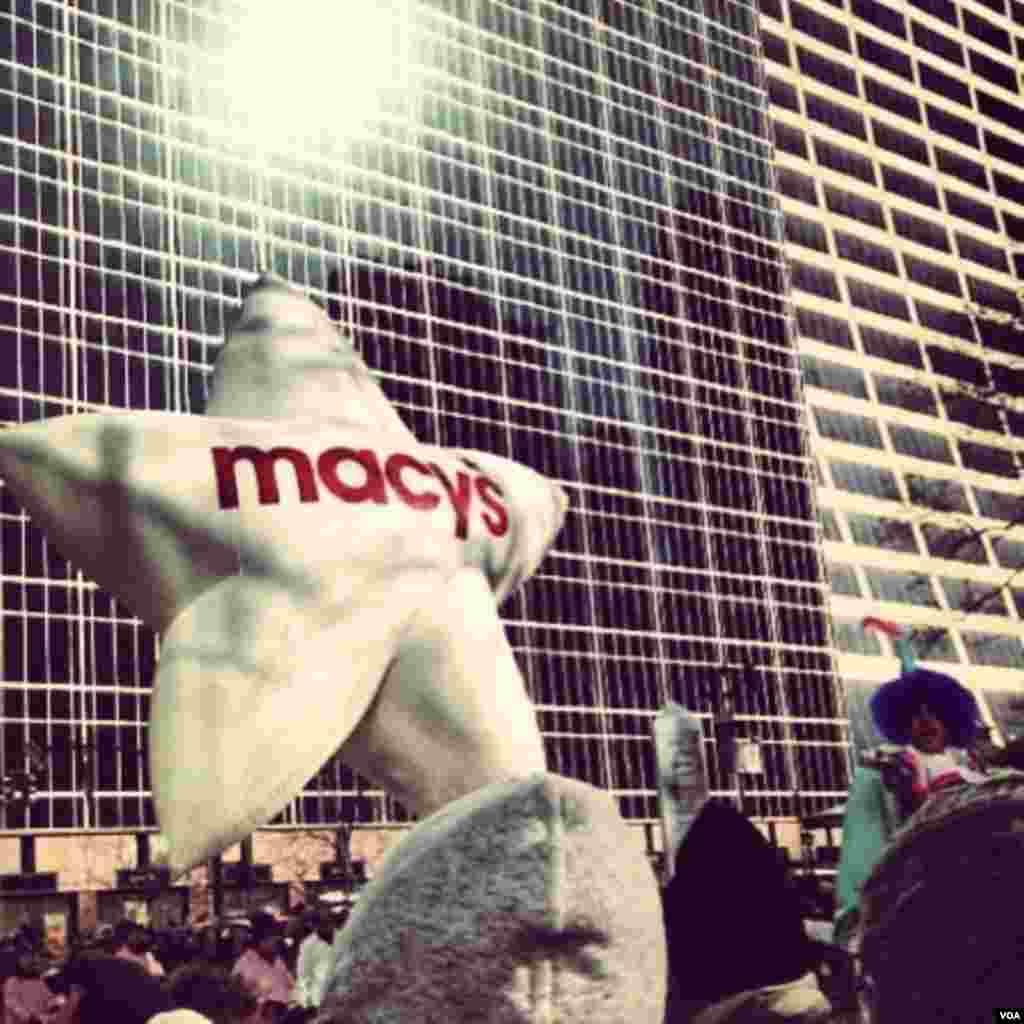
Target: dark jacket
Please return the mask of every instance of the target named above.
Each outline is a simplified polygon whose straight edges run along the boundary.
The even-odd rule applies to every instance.
[[[804,930],[800,900],[787,881],[786,870],[776,851],[751,822],[729,804],[710,800],[690,828],[678,853],[674,877],[662,894],[673,993],[680,999],[713,1002],[739,992],[794,980],[811,970],[816,959]]]

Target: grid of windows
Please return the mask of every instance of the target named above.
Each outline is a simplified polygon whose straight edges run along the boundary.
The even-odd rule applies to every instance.
[[[845,757],[830,647],[801,387],[784,298],[785,268],[755,11],[737,0],[713,0],[697,9],[659,0],[439,0],[404,4],[408,14],[388,27],[390,79],[364,120],[337,136],[302,124],[301,110],[259,140],[237,134],[242,96],[213,73],[244,39],[247,22],[232,2],[79,0],[75,5],[27,3],[0,15],[0,261],[5,352],[0,362],[0,416],[8,422],[73,411],[139,408],[201,413],[210,363],[246,275],[270,267],[319,299],[355,339],[391,399],[423,442],[483,448],[521,460],[564,484],[572,509],[553,554],[502,613],[539,714],[552,768],[613,790],[630,819],[653,820],[657,812],[650,718],[671,697],[709,717],[717,710],[723,672],[742,664],[758,685],[741,695],[740,722],[768,739],[770,770],[749,789],[758,815],[789,815],[826,806],[845,788]],[[3,661],[2,754],[7,766],[41,750],[48,763],[48,799],[5,811],[5,829],[132,828],[151,825],[145,727],[156,642],[150,633],[66,564],[1,489]],[[349,815],[360,781],[332,759],[277,824],[327,824]],[[403,821],[403,811],[371,791],[376,820]],[[811,717],[821,725],[816,743],[802,747],[793,723]]]
[[[966,677],[993,695],[1018,687],[1024,620],[1019,603],[1004,600],[1008,573],[1024,562],[1024,416],[1020,408],[1024,345],[1024,137],[1017,61],[1024,55],[1024,4],[991,0],[984,11],[958,0],[851,0],[841,34],[827,25],[824,5],[774,13],[773,32],[804,51],[785,76],[791,95],[786,131],[811,138],[811,152],[788,150],[779,188],[785,216],[798,215],[800,239],[815,238],[813,258],[786,229],[804,379],[813,389],[812,442],[820,447],[826,472],[821,499],[833,588],[832,607],[841,672],[851,694],[892,673],[894,653],[886,640],[864,636],[855,623],[874,602],[886,602],[884,614],[923,629],[935,638],[925,657],[972,667]],[[797,182],[803,195],[825,201],[798,205]],[[862,701],[854,696],[851,713],[860,714]],[[777,71],[768,52],[767,73]],[[862,565],[858,584],[851,566]]]

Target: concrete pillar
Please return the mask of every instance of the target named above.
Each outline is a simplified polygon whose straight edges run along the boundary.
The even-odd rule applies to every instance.
[[[22,874],[33,874],[37,872],[36,858],[35,837],[31,835],[23,835],[19,837],[20,841],[20,870]]]

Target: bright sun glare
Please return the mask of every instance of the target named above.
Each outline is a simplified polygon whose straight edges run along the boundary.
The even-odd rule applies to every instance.
[[[290,140],[316,139],[328,144],[341,144],[363,133],[374,118],[395,105],[406,106],[412,89],[415,48],[415,0],[251,0],[233,27],[233,41],[225,53],[220,71],[231,117],[247,139],[270,148]]]

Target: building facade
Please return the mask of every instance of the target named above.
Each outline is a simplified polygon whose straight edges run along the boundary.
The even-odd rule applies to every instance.
[[[919,0],[882,4],[869,0],[764,0],[762,27],[795,314],[809,407],[839,665],[860,744],[875,740],[863,703],[878,682],[894,676],[897,664],[888,640],[859,627],[864,614],[880,615],[918,630],[920,655],[930,667],[951,673],[975,689],[989,722],[1003,739],[1024,731],[1024,709],[1012,705],[1024,695],[1024,579],[1024,216],[1023,5],[1013,0]]]
[[[521,460],[562,483],[572,502],[565,529],[537,575],[502,611],[536,705],[552,769],[613,791],[629,820],[654,823],[658,816],[651,716],[669,699],[703,715],[714,789],[725,793],[713,720],[729,712],[740,736],[760,742],[764,771],[746,777],[747,809],[764,820],[790,818],[834,803],[847,785],[847,727],[833,662],[804,399],[785,298],[786,271],[756,9],[737,0],[395,1],[358,24],[332,21],[345,5],[325,4],[305,23],[231,3],[166,0],[21,0],[0,17],[0,320],[0,416],[6,421],[129,408],[201,413],[210,366],[244,281],[269,268],[310,292],[355,339],[392,401],[423,442],[485,449]],[[65,561],[0,489],[3,654],[2,757],[10,788],[0,827],[11,832],[135,831],[152,827],[145,735],[157,638]],[[402,809],[331,760],[275,824],[280,827],[405,822]]]

